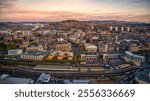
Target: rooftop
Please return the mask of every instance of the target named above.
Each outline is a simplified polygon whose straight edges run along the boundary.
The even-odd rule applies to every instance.
[[[50,52],[46,51],[48,52],[32,52],[28,53],[28,52],[21,54],[24,55],[30,55],[33,56],[31,55],[38,56],[44,56],[48,54]]]
[[[149,70],[142,71],[138,73],[137,72],[136,79],[136,80],[145,82],[146,83],[150,83],[150,70],[148,69]]]
[[[125,53],[131,56],[136,57],[144,58],[144,56],[137,55],[132,53],[133,52],[127,51]]]
[[[36,82],[37,83],[49,82],[50,76],[50,74],[44,73],[42,73]]]
[[[87,43],[85,43],[85,47],[88,48],[97,48],[97,46],[93,44]]]
[[[11,84],[28,84],[33,83],[35,82],[31,79],[24,78],[12,77],[11,77],[7,74],[2,74],[0,77],[0,81],[1,79],[4,83]]]

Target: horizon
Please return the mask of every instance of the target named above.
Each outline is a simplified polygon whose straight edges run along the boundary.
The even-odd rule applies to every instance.
[[[125,21],[111,20],[81,20],[69,19],[65,19],[67,20],[53,21],[33,21],[35,20],[31,21],[0,21],[0,23],[53,23],[57,22],[55,23],[60,22],[69,21],[73,21],[86,22],[97,22],[95,21],[100,22],[115,22],[128,23],[139,23],[150,24],[150,22],[144,22],[140,21],[142,22],[138,21]]]
[[[113,20],[117,21],[134,22],[146,23],[150,23],[150,11],[149,13],[150,6],[149,8],[150,1],[148,0],[106,0],[78,0],[74,1],[70,0],[31,0],[30,1],[24,0],[1,0],[0,3],[0,22],[58,22],[66,20],[70,20],[89,21],[109,21]]]

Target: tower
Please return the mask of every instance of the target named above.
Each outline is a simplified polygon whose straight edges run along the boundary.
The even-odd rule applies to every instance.
[[[116,42],[118,42],[118,35],[116,35]]]
[[[127,31],[129,32],[130,31],[130,27],[127,27]]]
[[[81,51],[84,51],[84,47],[83,38],[83,33],[80,33],[80,42],[78,46]]]
[[[118,27],[115,27],[115,31],[118,31]]]
[[[124,31],[124,27],[121,27],[121,31]]]
[[[110,25],[110,31],[114,30],[113,29],[112,25],[111,27]]]
[[[83,42],[83,33],[80,33],[80,43],[78,44],[82,44]]]
[[[89,40],[91,44],[93,41],[93,36],[91,35],[89,35]]]

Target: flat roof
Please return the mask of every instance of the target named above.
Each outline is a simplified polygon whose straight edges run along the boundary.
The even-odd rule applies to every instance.
[[[68,83],[79,84],[77,83],[82,84],[89,84],[90,82],[90,80],[64,80],[65,83]]]
[[[43,80],[48,80],[50,76],[50,74],[44,73],[42,73],[38,79],[36,83],[43,82],[45,81]]]
[[[41,68],[50,68],[59,69],[57,68],[63,69],[61,68],[69,69],[73,67],[71,66],[67,66],[55,65],[38,65],[33,68],[38,68],[36,69]]]
[[[94,54],[86,54],[88,55],[84,55],[87,56],[98,56]]]
[[[136,78],[139,80],[149,83],[150,83],[150,70],[149,69],[145,71],[142,71],[136,74]]]
[[[144,56],[137,55],[129,51],[125,51],[125,53],[131,56],[142,58],[144,58]]]
[[[97,46],[93,44],[87,43],[85,43],[85,47],[88,48],[97,48]]]
[[[29,53],[24,53],[21,55],[31,55],[38,56],[43,55],[41,56],[48,54],[50,52],[31,52]]]
[[[4,82],[11,84],[26,84],[33,83],[33,80],[32,79],[22,78],[8,77],[5,79],[4,78]]]

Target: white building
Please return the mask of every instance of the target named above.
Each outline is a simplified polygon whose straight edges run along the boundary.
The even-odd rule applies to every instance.
[[[130,31],[130,27],[127,27],[127,31]]]
[[[33,84],[34,82],[34,80],[26,78],[10,77],[8,74],[2,74],[0,77],[0,79],[3,83],[8,84]]]
[[[124,57],[127,62],[133,62],[137,65],[140,65],[145,62],[145,57],[143,56],[138,55],[131,53],[133,52],[127,51],[126,50],[125,55]]]
[[[118,31],[118,27],[115,27],[115,31]]]
[[[26,52],[37,52],[44,51],[43,46],[41,45],[37,46],[33,46],[29,47],[26,48]]]
[[[93,63],[97,62],[98,58],[98,55],[94,54],[81,54],[81,60],[82,62],[86,62],[89,63],[87,62]]]
[[[64,80],[65,84],[90,84],[92,82],[89,80]]]
[[[50,74],[44,73],[42,73],[38,79],[37,78],[36,84],[47,83],[48,83],[51,77]]]
[[[124,31],[124,27],[121,27],[121,31]]]
[[[21,49],[16,49],[14,50],[8,50],[8,55],[19,55],[23,53],[23,50]]]
[[[119,54],[109,54],[105,53],[107,54],[103,54],[103,60],[106,61],[110,62],[113,61],[118,61],[119,59]]]
[[[114,30],[113,29],[112,25],[110,28],[110,31]]]
[[[90,53],[96,53],[97,51],[97,46],[93,44],[87,43],[83,46],[85,46],[85,50]]]

